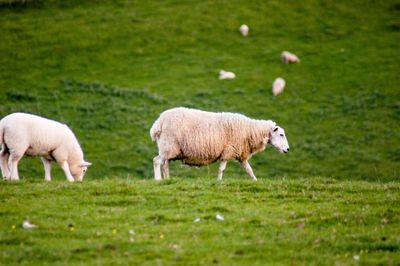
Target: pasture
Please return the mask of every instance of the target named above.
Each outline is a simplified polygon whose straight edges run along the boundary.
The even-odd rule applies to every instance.
[[[384,184],[361,181],[339,181],[327,178],[283,179],[262,180],[258,182],[235,179],[218,181],[211,177],[191,179],[172,179],[158,183],[153,181],[121,178],[116,179],[90,180],[74,185],[61,180],[50,183],[25,180],[20,183],[1,183],[2,207],[0,254],[3,265],[91,264],[132,265],[260,265],[273,264],[334,265],[379,264],[396,265],[400,259],[399,246],[400,220],[398,203],[400,186],[398,182]],[[22,229],[20,224],[26,218],[40,227],[30,230]],[[225,220],[215,219],[220,214]]]
[[[400,86],[398,49],[400,41],[400,4],[396,1],[172,1],[110,1],[0,0],[0,117],[15,111],[30,112],[67,123],[76,134],[88,160],[92,163],[83,183],[68,184],[59,166],[54,165],[52,183],[44,182],[44,171],[39,158],[23,158],[19,167],[22,179],[19,183],[0,182],[0,265],[92,264],[167,265],[226,265],[305,264],[326,265],[377,264],[396,265],[400,260],[400,181]],[[238,163],[229,162],[222,181],[216,181],[217,165],[192,169],[177,162],[170,163],[172,179],[156,183],[153,179],[152,160],[158,150],[149,135],[150,126],[162,110],[176,106],[184,106],[213,111],[239,112],[253,118],[272,119],[285,129],[291,152],[283,156],[271,148],[254,156],[250,161],[259,182],[252,182]],[[280,54],[285,49],[300,56],[301,64],[285,65],[280,60]],[[278,77],[285,78],[286,86],[283,94],[273,97],[271,90],[272,82]],[[222,69],[235,72],[234,80],[218,80],[218,72]],[[30,230],[21,229],[23,219],[28,219],[40,227]],[[249,37],[242,37],[237,29],[245,22],[250,28]],[[217,214],[224,217],[223,222],[215,218]]]

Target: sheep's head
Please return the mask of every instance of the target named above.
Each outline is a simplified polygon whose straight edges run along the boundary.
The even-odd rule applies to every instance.
[[[269,136],[269,143],[274,147],[280,152],[283,153],[287,153],[289,150],[289,146],[285,133],[284,129],[278,126],[274,126]]]
[[[73,177],[74,177],[75,181],[82,181],[85,174],[87,170],[88,166],[92,165],[90,164],[92,163],[84,161],[80,163],[75,165],[70,166],[70,170]]]

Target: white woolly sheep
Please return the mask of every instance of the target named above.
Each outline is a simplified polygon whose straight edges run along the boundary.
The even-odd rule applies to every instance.
[[[284,63],[286,64],[295,63],[299,63],[300,61],[300,59],[294,54],[287,51],[283,51],[281,54],[281,58]]]
[[[180,160],[185,164],[193,166],[199,166],[208,165],[219,160],[220,162],[217,178],[221,180],[228,160],[238,160],[247,173],[253,180],[257,180],[248,161],[253,154],[264,150],[267,144],[270,144],[283,154],[289,152],[289,147],[284,130],[276,125],[276,123],[270,120],[261,120],[251,119],[243,115],[234,113],[219,113],[209,112],[181,107],[165,110],[154,123],[150,131],[150,135],[153,141],[157,142],[159,153],[153,160],[154,168],[154,175],[156,180],[161,180],[161,165],[164,178],[169,178],[169,172],[168,162],[171,160]]]
[[[224,71],[225,70],[220,70],[219,74],[219,78],[220,80],[229,79],[233,79],[237,76],[232,72]]]
[[[24,113],[12,113],[3,118],[0,122],[0,143],[2,148],[0,152],[0,163],[2,174],[7,180],[19,180],[18,167],[19,160],[25,155],[34,156],[41,156],[45,171],[45,180],[51,181],[51,161],[55,160],[60,165],[64,172],[69,182],[82,181],[84,175],[88,166],[92,164],[83,160],[83,152],[74,134],[67,125],[35,115]]]
[[[272,91],[274,96],[278,96],[277,95],[282,93],[284,89],[285,85],[285,81],[284,79],[279,77],[280,78],[275,79],[274,83],[273,81]]]
[[[239,30],[244,37],[246,37],[248,35],[249,31],[249,27],[246,25],[244,24],[240,26],[239,29]]]

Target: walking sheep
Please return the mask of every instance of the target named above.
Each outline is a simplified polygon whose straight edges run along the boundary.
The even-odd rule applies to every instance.
[[[221,70],[220,70],[219,74],[219,78],[220,80],[229,79],[234,79],[236,77],[235,73],[227,71]]]
[[[245,37],[247,36],[249,32],[249,28],[246,24],[242,24],[239,28],[239,30],[244,37]]]
[[[220,162],[217,179],[222,179],[223,173],[229,160],[238,160],[247,173],[253,180],[257,180],[248,161],[253,154],[264,150],[267,144],[270,144],[283,154],[289,152],[289,146],[283,129],[276,125],[276,123],[270,120],[259,120],[251,119],[241,114],[229,113],[215,113],[181,107],[164,111],[154,123],[150,131],[150,135],[153,141],[157,142],[159,153],[153,160],[154,170],[154,175],[156,180],[162,180],[161,169],[162,166],[163,177],[168,179],[169,175],[168,161],[173,160],[180,160],[185,164],[193,166],[199,166],[208,165],[219,160]]]
[[[51,161],[55,160],[60,165],[64,172],[69,182],[82,181],[84,175],[88,167],[91,163],[84,161],[82,150],[74,134],[67,125],[48,119],[34,115],[25,113],[13,113],[3,118],[0,122],[0,144],[2,148],[0,152],[0,164],[3,177],[8,180],[19,180],[18,167],[18,163],[24,155],[37,156],[41,156],[45,171],[45,180],[51,181]]]
[[[281,54],[281,58],[282,62],[286,64],[295,63],[299,63],[300,61],[300,59],[294,54],[287,51],[283,51]]]
[[[272,90],[274,96],[278,96],[277,95],[282,93],[284,89],[285,85],[285,80],[282,78],[278,77],[273,83]]]

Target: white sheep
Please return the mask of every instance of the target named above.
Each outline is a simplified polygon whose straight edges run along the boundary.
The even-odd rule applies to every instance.
[[[237,76],[232,72],[221,70],[220,70],[219,74],[219,78],[220,80],[229,79],[233,79]]]
[[[300,59],[294,54],[287,51],[283,51],[281,54],[281,60],[286,64],[295,63],[299,63],[300,61]]]
[[[285,80],[282,78],[278,77],[273,83],[272,90],[274,96],[278,96],[277,95],[282,93],[284,89],[285,85]]]
[[[208,165],[219,160],[220,162],[217,178],[221,180],[228,160],[238,160],[251,178],[257,180],[248,161],[253,154],[264,150],[267,144],[270,144],[283,154],[289,152],[289,147],[284,130],[276,125],[276,123],[270,120],[259,120],[251,119],[243,115],[234,113],[219,113],[209,112],[181,107],[165,110],[154,123],[150,131],[150,135],[153,141],[157,142],[159,153],[153,160],[154,170],[154,175],[156,180],[161,180],[161,165],[164,178],[169,178],[169,172],[168,162],[171,160],[180,160],[185,164],[193,166],[199,166]]]
[[[19,180],[18,167],[18,163],[24,155],[35,156],[41,156],[45,171],[45,180],[51,181],[51,161],[55,160],[60,165],[64,172],[69,182],[82,181],[84,175],[88,166],[92,164],[83,160],[83,152],[74,134],[67,125],[35,115],[24,113],[12,113],[3,118],[0,122],[0,143],[2,148],[0,152],[0,163],[2,174],[7,180]]]
[[[246,25],[244,24],[240,26],[239,29],[239,30],[244,37],[248,36],[249,31],[249,27]]]

